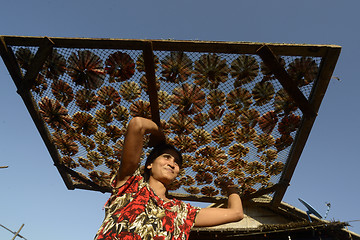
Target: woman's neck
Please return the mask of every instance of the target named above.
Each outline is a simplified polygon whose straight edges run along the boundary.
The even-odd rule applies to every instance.
[[[149,184],[150,186],[157,196],[164,200],[169,200],[166,196],[166,194],[167,190],[165,185],[161,182],[151,177],[149,179]]]

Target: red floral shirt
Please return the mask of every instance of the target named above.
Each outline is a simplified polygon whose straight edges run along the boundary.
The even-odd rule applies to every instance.
[[[130,177],[125,184],[118,188],[114,188],[111,196],[106,206],[105,218],[95,238],[97,240],[109,240],[118,239],[127,240],[140,239],[166,240],[179,239],[184,240],[188,239],[191,229],[194,224],[195,218],[200,208],[194,207],[179,200],[174,199],[166,202],[158,197],[152,190],[149,185],[137,171],[135,175]],[[115,186],[115,180],[111,185]]]

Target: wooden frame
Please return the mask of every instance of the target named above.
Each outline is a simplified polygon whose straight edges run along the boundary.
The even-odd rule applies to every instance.
[[[296,103],[304,114],[294,142],[288,156],[284,170],[278,182],[274,185],[243,196],[244,200],[267,194],[274,193],[272,201],[273,206],[278,206],[288,186],[310,132],[340,53],[341,46],[331,45],[285,44],[237,42],[189,41],[159,40],[100,39],[78,38],[21,37],[17,36],[0,36],[0,53],[17,88],[26,106],[46,145],[55,165],[58,169],[68,189],[80,188],[105,192],[110,192],[110,187],[99,186],[84,178],[75,171],[63,165],[60,160],[61,156],[51,139],[51,135],[40,115],[30,90],[44,63],[54,48],[116,49],[125,50],[136,50],[143,51],[145,68],[148,87],[152,119],[160,125],[160,119],[154,60],[154,52],[162,51],[167,52],[179,51],[183,52],[256,55],[260,56],[266,66],[272,70],[283,87]],[[286,69],[277,62],[276,56],[309,57],[321,58],[318,77],[314,82],[310,96],[306,98],[295,84],[291,81]],[[30,47],[39,47],[28,71],[23,75],[12,48],[13,46]],[[185,200],[214,202],[225,199],[222,197],[207,197],[189,194],[173,193],[172,195]],[[73,183],[71,176],[78,178],[83,183]]]

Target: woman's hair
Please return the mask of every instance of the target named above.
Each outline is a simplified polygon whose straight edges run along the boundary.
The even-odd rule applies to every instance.
[[[145,181],[148,181],[150,177],[150,169],[146,168],[152,163],[153,163],[156,158],[164,153],[168,150],[172,150],[175,151],[178,156],[178,158],[175,158],[180,168],[181,168],[183,160],[181,152],[172,145],[170,144],[163,143],[158,145],[153,148],[147,158],[145,165],[144,172],[143,176],[144,176]]]

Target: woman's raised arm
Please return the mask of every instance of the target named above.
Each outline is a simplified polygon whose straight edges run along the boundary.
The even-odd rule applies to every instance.
[[[195,226],[200,227],[205,227],[214,226],[227,223],[239,221],[244,218],[242,203],[240,196],[236,193],[230,193],[228,197],[228,208],[202,208],[199,212],[195,220]]]
[[[116,187],[121,186],[135,171],[138,167],[143,147],[143,143],[144,135],[150,133],[151,135],[151,140],[153,145],[165,140],[164,135],[159,127],[152,120],[144,118],[139,117],[135,117],[130,120],[128,125],[123,147],[121,159],[121,164],[117,174],[117,182]]]

